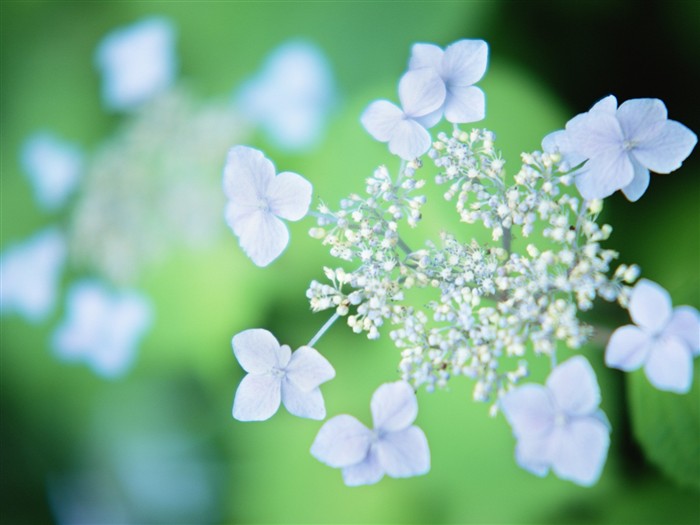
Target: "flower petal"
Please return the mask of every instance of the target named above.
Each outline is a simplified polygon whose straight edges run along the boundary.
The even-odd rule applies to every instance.
[[[238,206],[258,205],[258,199],[267,193],[268,186],[275,177],[275,166],[260,150],[241,145],[232,147],[228,152],[223,174],[223,189],[226,196],[234,201]]]
[[[629,184],[621,189],[621,190],[628,200],[635,203],[645,192],[649,185],[650,179],[650,174],[648,169],[647,169],[638,162],[634,156],[631,158],[634,171],[633,179]]]
[[[671,298],[667,291],[656,283],[645,279],[640,279],[636,284],[631,293],[628,310],[633,321],[644,330],[652,334],[658,333],[664,328],[671,318],[672,312],[672,305]]]
[[[624,139],[622,130],[616,117],[604,111],[592,111],[575,117],[568,122],[566,127],[573,149],[577,151],[586,157],[590,158],[602,155],[612,149],[617,153],[622,151],[622,146]]]
[[[260,210],[244,215],[238,216],[235,221],[229,220],[229,210],[233,209],[230,202],[227,211],[227,222],[239,238],[239,242],[243,250],[257,266],[263,267],[268,265],[278,257],[285,249],[289,241],[289,233],[285,224],[278,218],[268,211]]]
[[[519,438],[545,435],[549,433],[554,423],[555,409],[551,396],[543,386],[534,384],[525,384],[510,391],[501,399],[500,405],[506,418],[511,426],[515,436]]]
[[[282,401],[286,409],[292,414],[299,417],[321,420],[325,418],[326,412],[323,396],[319,388],[315,388],[308,391],[304,391],[299,388],[286,377],[282,382],[281,395]]]
[[[263,329],[249,329],[235,335],[232,339],[232,345],[235,356],[242,368],[248,373],[261,374],[269,372],[275,367],[282,368],[286,366],[287,362],[283,362],[285,357],[288,362],[289,357],[284,355],[278,341],[271,332]]]
[[[325,357],[313,348],[306,346],[302,346],[292,354],[291,360],[289,364],[286,368],[286,375],[288,379],[302,391],[309,391],[316,388],[321,384],[335,377],[335,370]]]
[[[551,437],[549,433],[538,436],[519,437],[516,445],[515,452],[516,461],[520,467],[540,477],[545,476],[549,471],[551,463]]]
[[[486,70],[488,57],[488,46],[484,40],[473,40],[463,39],[446,47],[442,63],[442,69],[440,74],[449,88],[460,86],[470,86],[480,80],[483,76]]]
[[[437,72],[430,68],[420,68],[422,69],[410,70],[403,75],[399,82],[399,97],[404,113],[409,117],[417,117],[425,115],[434,111],[444,104],[446,93],[445,84],[439,76]]]
[[[381,466],[378,456],[373,447],[371,447],[369,452],[364,460],[354,465],[349,466],[342,469],[342,474],[344,482],[347,486],[351,486],[368,485],[376,483],[381,480],[384,475],[384,471]]]
[[[542,139],[542,148],[544,152],[551,153],[559,152],[563,158],[572,168],[577,166],[586,160],[587,158],[574,150],[567,133],[565,130],[559,130],[550,133]]]
[[[696,355],[700,353],[700,313],[694,307],[688,306],[679,306],[673,310],[672,316],[664,331],[664,335],[673,335],[681,339],[686,343],[693,354]]]
[[[675,392],[680,394],[688,392],[692,384],[693,368],[691,352],[680,337],[668,336],[660,338],[652,348],[645,366],[645,372],[651,384],[659,390]]]
[[[404,113],[400,108],[386,100],[379,100],[370,104],[361,116],[361,123],[372,137],[381,142],[388,142],[393,135],[395,128],[404,117]]]
[[[426,437],[422,430],[414,425],[401,431],[386,433],[376,444],[377,456],[384,471],[391,477],[400,478],[426,474],[430,469],[430,453]]]
[[[260,421],[268,419],[275,414],[279,407],[281,398],[281,383],[278,377],[268,374],[256,375],[258,374],[248,374],[243,378],[236,392],[233,408],[233,417],[240,421]]]
[[[615,330],[612,335],[607,345],[605,353],[605,362],[608,367],[615,368],[629,372],[640,368],[644,363],[648,357],[651,346],[651,340],[648,334],[636,326],[632,325],[626,325]]]
[[[372,438],[372,432],[355,418],[348,415],[339,415],[328,420],[320,429],[311,447],[310,453],[320,461],[332,467],[347,467],[359,463],[365,459],[369,451]]]
[[[578,190],[586,200],[601,199],[630,184],[634,177],[634,169],[628,155],[621,150],[609,148],[596,156],[589,159],[577,176],[575,180]]]
[[[546,385],[551,391],[558,406],[569,415],[586,415],[594,411],[600,404],[600,392],[595,373],[587,359],[582,356],[574,356],[554,368],[546,381]]]
[[[477,87],[454,87],[449,86],[448,92],[445,103],[445,117],[449,122],[456,123],[466,123],[479,121],[485,118],[485,96],[483,91]]]
[[[612,95],[608,95],[594,104],[589,111],[593,112],[600,111],[611,115],[615,115],[618,107],[616,97]]]
[[[655,139],[663,127],[667,119],[667,111],[663,102],[658,99],[645,98],[628,100],[621,104],[616,113],[617,118],[623,131],[626,140],[632,143],[644,143]]]
[[[415,117],[413,120],[418,123],[425,128],[428,129],[434,126],[439,123],[442,118],[444,111],[444,105],[434,111],[420,117]]]
[[[667,120],[658,135],[652,140],[639,144],[631,152],[639,162],[652,171],[663,174],[669,173],[679,168],[684,160],[689,156],[697,143],[697,136],[689,129],[682,124],[672,120]]]
[[[411,55],[409,62],[409,69],[432,68],[440,74],[444,52],[439,46],[433,44],[417,43],[412,46]]]
[[[308,212],[312,196],[312,186],[310,182],[303,177],[295,173],[289,172],[282,172],[271,181],[266,194],[271,212],[284,219],[292,221],[297,221],[304,217]]]
[[[606,460],[610,441],[609,430],[597,418],[587,417],[574,420],[564,427],[559,429],[552,437],[552,469],[557,476],[584,486],[592,486],[599,478]]]
[[[370,405],[375,430],[381,430],[385,432],[395,432],[405,429],[415,421],[418,411],[417,399],[411,386],[405,380],[383,384],[373,394]]]
[[[389,143],[389,151],[405,160],[412,160],[424,154],[431,147],[431,140],[430,135],[426,129],[414,120],[409,119],[400,121],[394,129],[392,137]]]

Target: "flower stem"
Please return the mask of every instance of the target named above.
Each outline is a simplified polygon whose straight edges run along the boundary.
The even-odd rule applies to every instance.
[[[312,347],[324,334],[333,324],[340,316],[336,311],[333,315],[319,330],[313,337],[306,346]]]

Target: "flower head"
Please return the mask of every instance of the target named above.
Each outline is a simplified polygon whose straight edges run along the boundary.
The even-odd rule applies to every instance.
[[[636,325],[626,325],[619,328],[613,333],[606,348],[605,361],[608,366],[627,371],[635,370],[643,366],[645,373],[652,385],[661,390],[679,393],[686,393],[691,389],[693,374],[693,357],[700,354],[700,315],[697,309],[689,306],[681,306],[673,309],[670,296],[660,285],[642,278],[632,290],[629,305],[629,314]]]
[[[263,329],[248,329],[234,336],[232,340],[233,351],[242,368],[247,372],[236,392],[233,408],[233,417],[241,421],[259,421],[268,419],[276,413],[281,401],[290,413],[296,416],[320,420],[325,417],[325,406],[319,386],[335,376],[335,371],[328,361],[314,348],[303,346],[292,353],[289,346],[279,344],[275,337],[268,331]]]
[[[581,485],[590,486],[598,480],[605,462],[609,445],[609,426],[603,412],[599,409],[600,393],[594,372],[587,360],[580,356],[575,356],[553,369],[546,381],[546,385],[528,384],[517,387],[506,394],[501,400],[501,406],[517,440],[516,451],[516,460],[521,467],[539,476],[545,476],[551,468],[558,477],[569,480]]]
[[[436,72],[444,84],[446,93],[444,101],[431,118],[439,120],[443,113],[448,121],[454,123],[467,123],[482,120],[485,116],[485,95],[481,89],[472,85],[483,77],[487,66],[488,54],[488,45],[482,40],[472,40],[464,39],[447,46],[444,51],[439,47],[432,44],[418,43],[413,45],[409,66],[410,70],[429,68]]]
[[[410,385],[403,381],[381,385],[373,394],[370,406],[375,429],[370,430],[351,415],[339,415],[329,420],[321,428],[311,447],[311,454],[320,461],[334,468],[341,468],[344,481],[349,486],[377,483],[385,473],[392,477],[399,478],[426,474],[430,468],[430,455],[427,440],[422,430],[412,424],[417,416],[418,408],[416,397]]]
[[[285,172],[276,175],[273,163],[258,150],[244,146],[235,146],[229,152],[224,169],[223,182],[224,192],[229,200],[225,212],[226,221],[237,236],[243,249],[257,266],[267,266],[283,252],[289,242],[289,233],[286,226],[281,219],[296,221],[304,217],[308,211],[312,194],[312,185],[297,173]]]

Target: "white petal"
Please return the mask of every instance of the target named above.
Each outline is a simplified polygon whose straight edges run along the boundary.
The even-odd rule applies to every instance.
[[[342,469],[342,474],[344,482],[347,486],[351,486],[368,485],[376,483],[382,479],[384,472],[380,464],[376,451],[372,447],[364,460],[354,465],[349,466]]]
[[[519,437],[516,445],[515,452],[516,461],[520,467],[540,477],[545,476],[549,471],[551,463],[551,435],[547,433],[540,436],[535,436]]]
[[[248,374],[242,380],[236,392],[233,408],[233,417],[240,421],[260,421],[268,419],[275,414],[279,407],[281,398],[281,383],[278,377],[267,374],[260,375],[252,374]]]
[[[260,198],[267,194],[267,190],[269,185],[275,177],[275,168],[273,163],[259,150],[250,147],[238,145],[229,150],[223,172],[223,187],[225,195],[239,206],[257,206]]]
[[[411,55],[409,62],[409,69],[417,69],[427,67],[432,68],[440,74],[444,51],[438,46],[433,44],[417,43],[412,46]]]
[[[645,143],[657,137],[667,119],[667,113],[665,105],[661,100],[657,99],[646,98],[629,100],[621,104],[616,113],[617,118],[623,131],[626,140],[635,143]]]
[[[634,171],[633,179],[629,184],[621,189],[621,190],[629,201],[635,202],[644,194],[649,185],[650,179],[650,171],[640,164],[633,155],[631,159]]]
[[[633,149],[632,153],[640,163],[652,171],[663,174],[669,173],[679,168],[684,160],[690,155],[697,142],[697,136],[689,129],[676,121],[667,120],[659,134],[649,141],[639,144]]]
[[[545,385],[550,389],[558,406],[570,415],[586,415],[594,411],[600,405],[600,391],[595,373],[587,359],[582,356],[574,356],[557,366],[550,374]]]
[[[557,476],[584,486],[591,486],[599,479],[606,460],[610,441],[608,429],[596,418],[588,417],[573,420],[565,427],[558,430],[552,439],[552,469]]]
[[[470,86],[480,80],[483,76],[487,67],[488,51],[488,46],[484,40],[460,40],[448,46],[445,51],[442,63],[442,68],[441,75],[450,89],[455,86]]]
[[[235,222],[227,221],[239,238],[239,242],[243,250],[257,266],[263,267],[268,265],[278,257],[285,249],[289,241],[289,233],[285,224],[271,213],[263,210],[259,210],[243,216],[239,216]]]
[[[405,380],[383,384],[373,394],[370,405],[373,420],[374,428],[386,432],[393,432],[405,429],[415,421],[418,411],[417,399],[411,386]]]
[[[526,384],[509,391],[501,400],[500,405],[506,418],[511,426],[514,434],[517,438],[547,435],[551,430],[554,423],[555,409],[550,395],[544,387],[534,384]]]
[[[656,283],[645,279],[640,279],[636,284],[631,293],[628,310],[633,321],[644,330],[652,334],[658,333],[664,328],[671,318],[672,312],[672,305],[671,298],[667,291]]]
[[[692,384],[693,368],[692,355],[689,349],[682,340],[674,336],[669,336],[660,338],[652,348],[645,366],[645,372],[652,385],[658,389],[682,394],[688,392]]]
[[[645,332],[636,326],[632,325],[626,325],[615,330],[612,335],[607,345],[605,353],[605,362],[608,367],[615,368],[629,372],[640,368],[644,363],[648,357],[651,343],[650,335]]]
[[[630,184],[634,177],[634,168],[628,155],[621,150],[608,149],[589,159],[576,177],[576,185],[580,193],[586,200],[601,199]]]
[[[241,366],[246,372],[258,374],[262,374],[270,371],[274,368],[284,368],[287,364],[289,360],[289,356],[284,353],[277,340],[271,332],[263,329],[249,329],[235,335],[232,339],[232,345],[235,356]]]
[[[386,433],[376,444],[377,456],[384,471],[391,477],[399,478],[426,474],[430,469],[430,453],[427,440],[422,430],[414,425],[401,431]]]
[[[617,101],[616,97],[612,95],[608,95],[594,104],[590,110],[591,112],[600,111],[612,115],[616,115],[617,105]]]
[[[485,118],[485,96],[483,91],[477,87],[454,87],[450,86],[447,95],[445,103],[445,117],[449,122],[456,123],[466,123],[479,121]]]
[[[372,137],[381,142],[388,142],[391,138],[397,125],[404,117],[404,113],[400,108],[386,100],[379,100],[370,104],[361,116],[361,123]]]
[[[286,374],[288,379],[303,391],[308,391],[317,387],[321,384],[335,377],[335,370],[325,357],[313,348],[306,346],[302,346],[292,354],[291,360],[289,364],[286,368]]]
[[[680,338],[686,343],[693,354],[697,355],[700,351],[700,313],[694,307],[688,306],[679,306],[673,310],[672,316],[664,331],[664,335],[673,335]]]
[[[444,111],[444,105],[432,112],[420,117],[415,117],[413,120],[418,123],[425,128],[428,129],[434,126],[439,123],[442,118]]]
[[[304,217],[307,213],[311,202],[312,192],[312,187],[311,183],[301,176],[295,173],[289,172],[282,172],[273,179],[268,188],[267,197],[271,212],[284,219],[292,221],[297,221]]]
[[[573,168],[585,161],[586,157],[575,151],[570,142],[568,135],[565,130],[559,130],[551,133],[544,137],[542,141],[542,148],[544,152],[551,153],[557,152],[561,154],[564,160]]]
[[[290,381],[288,377],[282,381],[281,397],[285,408],[292,414],[299,417],[321,420],[325,418],[326,414],[324,400],[321,392],[318,387],[308,391],[303,391]]]
[[[418,117],[423,116],[436,110],[444,103],[446,94],[445,84],[434,70],[430,68],[420,68],[422,69],[410,70],[401,77],[399,84],[399,97],[404,113],[409,117]]]
[[[392,137],[389,143],[389,151],[405,160],[412,160],[424,154],[431,147],[431,140],[430,135],[426,129],[414,120],[409,119],[400,121],[394,129]]]
[[[368,453],[372,439],[372,432],[355,418],[348,415],[339,415],[328,420],[320,429],[311,447],[311,454],[320,461],[332,467],[346,467],[357,464],[365,459]]]
[[[616,117],[601,110],[580,115],[569,121],[566,126],[567,133],[571,142],[572,148],[588,158],[599,156],[611,149],[622,152],[624,139],[623,132]]]

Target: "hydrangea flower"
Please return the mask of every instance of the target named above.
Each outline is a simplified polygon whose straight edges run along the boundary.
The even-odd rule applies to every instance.
[[[296,221],[304,217],[307,213],[311,202],[312,184],[296,173],[285,172],[275,175],[275,168],[272,162],[264,156],[261,151],[245,146],[235,146],[229,151],[224,169],[223,180],[223,188],[228,200],[225,212],[226,222],[238,237],[241,247],[256,265],[263,267],[268,265],[283,252],[289,241],[288,229],[281,219]]]
[[[24,242],[10,246],[0,255],[0,314],[16,313],[34,323],[43,320],[54,308],[60,277],[66,257],[66,245],[62,234],[56,228],[49,228],[36,234]]]
[[[107,108],[115,110],[129,110],[140,105],[167,88],[174,79],[177,67],[175,52],[175,29],[169,20],[159,17],[151,17],[112,32],[101,41],[96,51],[95,59],[96,64],[102,75],[102,98]]]
[[[645,373],[652,385],[661,390],[679,393],[687,393],[691,388],[693,376],[693,357],[700,354],[700,315],[697,309],[689,306],[681,306],[673,309],[669,293],[656,283],[642,278],[632,290],[629,305],[629,313],[635,325],[624,325],[613,332],[606,349],[605,360],[608,366],[627,371],[635,370],[643,366]]]
[[[546,151],[558,150],[564,155],[579,161],[587,159],[586,164],[577,172],[576,184],[582,196],[588,200],[605,198],[620,189],[630,201],[636,201],[643,195],[649,185],[650,171],[666,174],[678,169],[691,152],[697,142],[697,137],[691,130],[678,122],[668,119],[666,107],[661,100],[648,98],[628,100],[618,107],[616,98],[612,94],[595,104],[589,112],[578,115],[567,123],[565,131],[544,138],[543,147]],[[569,162],[573,166],[579,162]]]
[[[244,83],[237,96],[237,105],[244,116],[254,123],[260,125],[272,142],[277,146],[286,150],[303,150],[315,145],[321,137],[335,95],[333,76],[327,60],[318,47],[305,41],[291,41],[282,45],[273,52],[267,60],[261,72]]]
[[[418,408],[415,393],[408,383],[401,381],[381,385],[373,394],[370,406],[375,429],[370,430],[351,415],[339,415],[326,422],[321,428],[311,447],[311,454],[320,461],[334,468],[341,468],[344,482],[349,486],[378,483],[385,474],[395,478],[400,478],[426,474],[430,468],[430,454],[427,440],[422,430],[412,424],[417,416]]]
[[[234,354],[241,366],[247,373],[236,391],[233,408],[233,418],[242,421],[260,421],[268,419],[277,412],[281,401],[292,415],[319,420],[324,418],[326,413],[324,402],[319,386],[335,376],[335,371],[328,361],[316,350],[308,346],[303,346],[292,353],[289,346],[280,344],[269,331],[262,329],[249,329],[235,335],[232,340]]]
[[[27,139],[22,148],[21,155],[21,162],[24,170],[32,184],[35,197],[40,206],[49,211],[55,210],[62,206],[68,197],[74,190],[81,175],[83,164],[83,154],[74,144],[60,140],[52,134],[47,132],[39,132]]]
[[[444,84],[446,95],[443,104],[427,119],[430,123],[433,119],[438,122],[444,112],[446,120],[453,123],[467,123],[482,120],[485,116],[485,95],[481,89],[472,85],[483,77],[487,66],[488,54],[488,46],[485,41],[464,39],[447,46],[444,51],[439,47],[433,44],[418,43],[413,45],[411,57],[409,61],[409,69],[430,68],[436,72]]]
[[[108,378],[113,378],[123,375],[131,366],[135,358],[139,342],[152,322],[153,315],[151,305],[145,297],[133,291],[113,292],[97,281],[85,280],[74,284],[68,292],[66,317],[53,334],[52,342],[56,355],[65,361],[83,361],[98,375]]]
[[[430,148],[431,138],[426,128],[435,125],[440,118],[434,119],[434,112],[442,106],[446,95],[445,84],[432,68],[422,68],[406,72],[400,80],[398,89],[401,108],[386,100],[374,101],[362,114],[361,121],[366,130],[379,142],[388,142],[390,152],[406,160],[412,160],[422,155]]]
[[[609,445],[609,425],[603,412],[599,409],[600,393],[594,371],[586,359],[580,356],[576,356],[562,363],[552,370],[544,386],[535,384],[522,385],[508,392],[501,400],[501,407],[517,439],[516,460],[521,467],[539,476],[545,476],[551,468],[558,477],[589,487],[598,480],[605,462]]]

